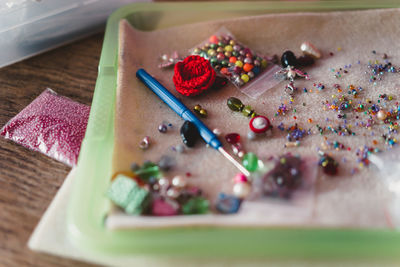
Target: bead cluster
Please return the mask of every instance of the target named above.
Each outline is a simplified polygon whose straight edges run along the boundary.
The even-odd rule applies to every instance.
[[[161,166],[151,162],[146,162],[141,166],[136,164],[132,164],[131,172],[127,173],[117,173],[106,195],[118,206],[124,209],[127,214],[144,214],[158,216],[171,216],[181,214],[203,214],[209,212],[209,201],[202,196],[201,190],[196,187],[190,186],[188,184],[187,178],[179,175],[169,179],[165,177],[161,170]]]
[[[192,52],[192,54],[201,56],[209,60],[216,72],[225,76],[237,87],[241,87],[251,81],[262,72],[266,68],[268,64],[267,60],[257,55],[248,48],[238,42],[231,35],[212,35],[206,43],[200,47],[195,48]]]

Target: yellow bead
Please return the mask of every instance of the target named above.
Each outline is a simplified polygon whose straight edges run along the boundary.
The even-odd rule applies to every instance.
[[[241,78],[245,84],[246,83],[249,81],[249,76],[247,74],[243,74],[242,76],[241,74]]]
[[[264,58],[261,62],[261,66],[262,68],[266,68],[268,64],[268,63]]]
[[[225,45],[225,51],[230,52],[234,51],[233,50],[233,47],[231,45],[227,45],[226,47]]]
[[[238,60],[238,61],[235,62],[235,65],[241,68],[243,67],[243,62]]]

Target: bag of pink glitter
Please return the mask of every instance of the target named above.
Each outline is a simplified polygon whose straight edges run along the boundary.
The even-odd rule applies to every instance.
[[[81,144],[84,137],[90,110],[90,107],[73,101],[70,99],[59,95],[51,89],[46,89],[32,102],[13,118],[1,129],[0,134],[6,138],[11,140],[32,150],[40,152],[52,158],[71,166],[76,166]]]

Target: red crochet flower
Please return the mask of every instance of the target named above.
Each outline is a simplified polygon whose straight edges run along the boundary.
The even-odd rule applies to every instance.
[[[195,55],[186,57],[183,61],[179,62],[175,65],[174,72],[173,81],[178,92],[186,96],[191,96],[198,95],[212,86],[214,82],[216,77],[216,73],[208,61],[202,57]]]

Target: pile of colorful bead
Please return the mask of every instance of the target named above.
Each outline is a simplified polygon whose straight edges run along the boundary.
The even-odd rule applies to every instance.
[[[221,74],[229,79],[236,87],[241,87],[249,82],[266,69],[268,64],[267,60],[255,54],[248,48],[237,42],[232,36],[226,35],[212,35],[206,43],[200,47],[193,49],[192,54],[201,56],[209,60],[211,65],[217,73]]]

